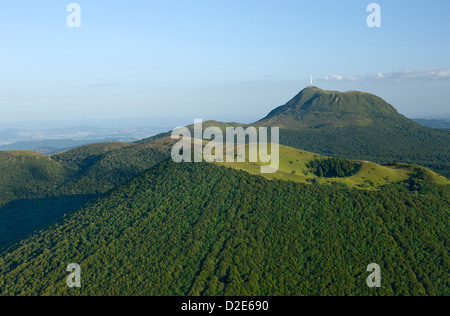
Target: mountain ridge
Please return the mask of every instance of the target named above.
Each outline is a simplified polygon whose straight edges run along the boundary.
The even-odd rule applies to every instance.
[[[305,127],[342,126],[354,125],[365,126],[373,124],[375,121],[387,118],[399,120],[409,120],[398,112],[394,107],[386,102],[381,98],[375,95],[369,93],[357,91],[350,91],[344,92],[324,90],[317,87],[311,87],[302,90],[293,98],[284,105],[278,107],[273,110],[264,118],[257,122],[258,125],[278,125],[282,128],[291,128],[295,129]]]
[[[424,127],[402,115],[391,105],[379,97],[369,93],[350,91],[346,92],[330,91],[315,87],[304,89],[284,105],[273,110],[263,119],[255,123],[256,126],[280,127],[280,144],[327,156],[338,157],[344,157],[348,159],[366,160],[381,164],[392,162],[399,162],[424,166],[448,178],[450,177],[450,131]]]
[[[280,178],[267,179],[253,171],[261,169],[259,164],[230,165],[198,163],[174,163],[169,157],[174,141],[167,132],[132,144],[110,143],[88,145],[50,156],[29,152],[0,153],[0,168],[10,173],[4,186],[8,187],[8,181],[23,180],[8,188],[28,189],[10,191],[7,197],[17,199],[0,208],[0,250],[0,295],[349,295],[448,295],[449,195],[449,181],[421,167],[392,163],[382,166],[364,161],[348,160],[359,153],[383,161],[404,160],[422,161],[432,164],[431,155],[448,171],[448,133],[417,127],[383,103],[371,113],[364,113],[373,96],[363,94],[363,106],[347,109],[341,96],[320,92],[323,96],[307,98],[307,91],[287,107],[274,112],[272,117],[282,117],[288,108],[295,128],[280,129]],[[367,266],[372,261],[383,266],[383,288],[370,290],[365,284]],[[66,284],[67,264],[79,263],[83,272],[82,289],[69,289]],[[34,175],[46,175],[49,181],[39,184],[51,195],[37,200],[33,179]],[[203,127],[249,126],[244,124],[207,121]],[[298,150],[309,146],[316,146],[315,154]],[[298,126],[298,119],[303,119],[310,125]],[[320,151],[329,151],[328,157],[320,156]],[[347,96],[360,95],[350,91]],[[291,149],[282,145],[293,143]]]
[[[18,151],[0,154],[0,169],[4,172],[0,183],[3,188],[0,195],[0,221],[12,229],[0,235],[0,244],[14,240],[16,236],[31,232],[31,228],[40,228],[41,224],[50,222],[62,214],[73,212],[89,199],[97,197],[124,184],[161,161],[170,157],[170,150],[175,141],[170,138],[171,133],[167,132],[133,143],[103,143],[84,146],[47,157],[36,153]],[[360,186],[364,189],[377,187],[394,182],[398,178],[386,174],[387,169],[374,165],[369,168],[370,175],[356,176],[351,179],[316,179],[304,165],[296,162],[293,148],[332,158],[345,158],[346,160],[367,161],[382,165],[394,162],[423,166],[450,178],[450,132],[420,127],[416,124],[405,123],[406,119],[393,119],[389,116],[369,126],[353,125],[342,126],[330,125],[292,129],[280,128],[280,144],[292,148],[285,151],[294,157],[289,159],[294,164],[288,164],[282,158],[282,172],[281,179],[303,182],[307,180],[322,182],[346,182],[353,186]],[[208,121],[203,124],[204,128],[214,126],[224,129],[229,126],[250,126],[245,124]],[[17,231],[17,235],[10,232],[20,225],[13,225],[14,221],[27,222],[27,227]],[[377,181],[373,167],[384,178],[389,176],[389,180]],[[362,92],[346,92],[347,95],[361,95],[373,98],[370,94]],[[32,175],[44,175],[48,181],[36,181]],[[383,109],[391,114],[397,112],[386,105]],[[245,166],[251,174],[256,166]],[[57,215],[43,216],[42,212]],[[313,89],[302,93],[315,93]],[[401,181],[407,180],[407,176],[402,176]],[[307,177],[302,175],[309,172]],[[56,204],[54,199],[59,199]]]

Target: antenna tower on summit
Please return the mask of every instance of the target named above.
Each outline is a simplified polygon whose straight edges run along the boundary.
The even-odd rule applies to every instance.
[[[310,85],[306,87],[308,88],[312,88],[313,86],[313,76],[311,75],[310,81]]]

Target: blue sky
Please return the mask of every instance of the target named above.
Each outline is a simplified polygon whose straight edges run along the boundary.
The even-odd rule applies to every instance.
[[[450,113],[450,0],[419,1],[413,0],[378,1],[350,0],[294,0],[169,0],[151,1],[85,0],[73,1],[81,6],[81,28],[68,28],[66,7],[71,1],[58,0],[28,1],[3,1],[0,5],[0,121],[55,120],[113,118],[188,116],[209,119],[252,117],[256,119],[264,116],[275,107],[285,103],[303,88],[313,73],[318,87],[334,90],[361,90],[374,93],[384,98],[408,117],[436,116]],[[366,6],[372,2],[380,3],[382,11],[382,28],[368,28]]]

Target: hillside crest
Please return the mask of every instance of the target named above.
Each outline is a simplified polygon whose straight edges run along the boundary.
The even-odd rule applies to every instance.
[[[389,119],[405,121],[407,118],[398,113],[396,109],[381,98],[375,95],[366,92],[352,91],[344,92],[323,90],[317,87],[313,87],[304,89],[288,102],[284,105],[277,108],[272,111],[263,119],[256,123],[260,125],[277,125],[281,127],[288,128],[316,127],[323,126],[347,126],[351,125],[362,126],[372,125],[377,120]]]

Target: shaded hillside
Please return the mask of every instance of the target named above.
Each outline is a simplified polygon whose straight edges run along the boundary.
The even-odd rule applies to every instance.
[[[47,157],[37,153],[23,151],[11,152],[0,152],[0,250],[14,241],[24,237],[35,230],[61,219],[64,214],[71,214],[87,202],[132,179],[169,156],[170,142],[157,141],[152,143],[137,144],[115,143],[108,143],[89,145],[78,148],[59,154]]]
[[[449,195],[414,195],[393,190],[381,192],[358,192],[331,186],[313,186],[281,181],[268,181],[261,177],[209,164],[177,164],[164,162],[59,224],[42,231],[14,246],[11,251],[0,256],[0,294],[6,295],[279,295],[449,295]],[[380,290],[366,287],[367,265],[374,262],[381,264],[383,281]],[[69,289],[66,284],[67,264],[80,263],[82,270],[82,289]]]
[[[42,198],[26,199],[15,200],[4,205],[0,209],[0,254],[6,248],[16,242],[24,238],[29,234],[62,219],[65,215],[69,215],[78,210],[88,202],[99,196],[93,195],[61,195],[59,196],[50,196]]]
[[[171,140],[156,140],[152,142],[143,142],[130,144],[126,143],[109,143],[90,145],[82,147],[50,157],[64,166],[73,171],[73,176],[59,188],[60,191],[71,194],[93,194],[104,193],[132,179],[140,174],[144,171],[170,156],[170,150],[173,143]]]
[[[81,194],[93,194],[104,193],[128,181],[170,156],[170,149],[173,141],[169,140],[156,140],[152,142],[131,144],[125,143],[103,143],[88,145],[50,156],[45,156],[39,153],[28,151],[20,151],[0,152],[0,205],[16,200],[40,198],[50,196]]]
[[[42,197],[46,196],[52,192],[68,178],[69,172],[59,163],[39,153],[24,151],[13,151],[9,152],[0,152],[0,206],[12,200]]]

